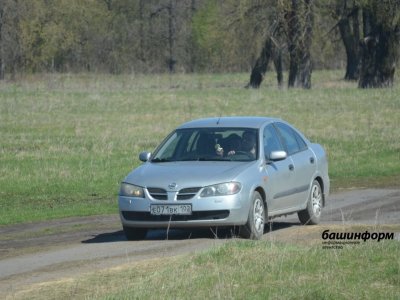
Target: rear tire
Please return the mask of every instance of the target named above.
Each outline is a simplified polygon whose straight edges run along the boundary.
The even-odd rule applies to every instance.
[[[255,191],[252,198],[250,209],[248,217],[247,223],[239,228],[239,236],[248,239],[259,240],[262,236],[264,232],[265,216],[267,215],[264,202],[260,194]]]
[[[311,189],[306,209],[298,212],[298,216],[300,221],[303,225],[317,225],[320,221],[323,204],[323,196],[321,187],[318,181],[314,179]]]
[[[147,229],[145,228],[136,228],[123,226],[123,229],[126,239],[131,241],[132,240],[142,240],[146,237],[147,233]]]

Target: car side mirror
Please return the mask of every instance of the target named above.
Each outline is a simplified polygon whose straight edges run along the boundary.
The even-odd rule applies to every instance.
[[[147,162],[150,158],[151,157],[151,153],[149,152],[141,152],[139,155],[139,160],[143,162]]]
[[[287,158],[287,153],[284,151],[272,151],[269,156],[269,161],[279,161],[283,160]]]

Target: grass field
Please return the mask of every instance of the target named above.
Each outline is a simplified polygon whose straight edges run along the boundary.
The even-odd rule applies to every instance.
[[[279,117],[290,122],[306,134],[311,140],[322,144],[328,152],[332,185],[334,189],[352,186],[400,186],[400,84],[398,78],[394,88],[362,90],[356,88],[356,83],[348,83],[341,80],[343,71],[321,71],[313,73],[313,90],[278,89],[273,78],[268,78],[259,90],[243,89],[249,74],[180,75],[122,75],[118,76],[85,74],[77,75],[61,74],[48,74],[26,77],[15,82],[0,82],[0,225],[70,216],[112,213],[117,211],[117,195],[119,183],[130,170],[139,164],[138,155],[141,150],[153,150],[163,137],[182,122],[196,118],[225,115],[258,115]]]

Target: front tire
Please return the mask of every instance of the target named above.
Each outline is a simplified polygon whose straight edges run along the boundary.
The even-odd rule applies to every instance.
[[[146,237],[147,233],[147,229],[145,228],[136,228],[123,226],[123,229],[126,239],[130,241],[137,240],[142,240]]]
[[[267,215],[264,202],[259,192],[254,192],[252,199],[249,213],[247,223],[239,228],[239,235],[243,238],[257,240],[261,238],[264,232],[265,218]]]
[[[298,216],[300,221],[303,225],[317,225],[320,221],[323,204],[323,196],[321,187],[318,181],[314,179],[311,189],[306,209],[298,212]]]

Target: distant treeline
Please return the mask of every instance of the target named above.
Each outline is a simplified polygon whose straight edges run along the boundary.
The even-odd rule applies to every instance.
[[[0,0],[0,77],[29,72],[68,72],[95,71],[115,73],[136,72],[140,73],[163,72],[250,72],[259,55],[277,13],[277,6],[285,2],[292,2],[297,0],[228,0],[224,1],[208,0]],[[345,67],[346,57],[342,41],[336,24],[341,17],[335,12],[338,0],[320,0],[313,3],[313,25],[311,53],[313,68],[332,68]],[[283,57],[284,70],[288,65],[288,57]]]

